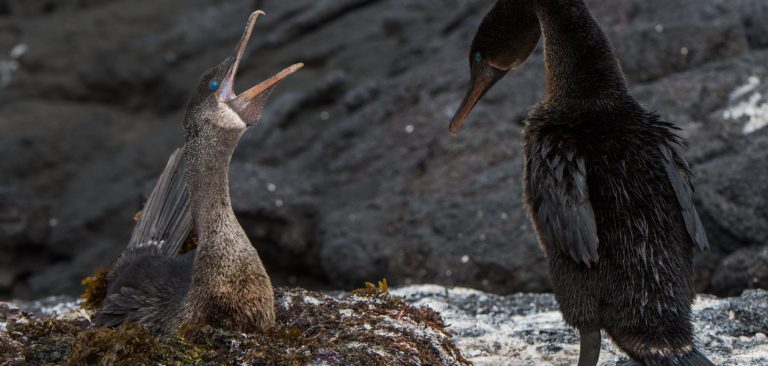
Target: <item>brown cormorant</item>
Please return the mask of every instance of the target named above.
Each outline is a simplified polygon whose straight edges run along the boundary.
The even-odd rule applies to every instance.
[[[236,218],[229,199],[228,172],[231,156],[242,134],[259,120],[263,108],[277,82],[302,66],[298,63],[237,96],[234,91],[234,79],[254,24],[260,12],[254,12],[250,17],[244,33],[233,54],[220,64],[204,73],[191,96],[184,119],[185,139],[183,154],[178,151],[172,156],[148,201],[130,243],[108,274],[109,285],[107,299],[96,320],[96,325],[115,326],[127,321],[141,323],[157,334],[174,332],[182,325],[199,326],[204,324],[246,331],[267,329],[274,324],[274,295],[270,279],[257,253]],[[193,225],[196,231],[198,244],[195,251],[177,256],[180,247]]]
[[[713,365],[694,345],[691,307],[695,294],[692,282],[694,248],[705,249],[709,245],[693,202],[690,170],[680,151],[684,143],[673,125],[644,110],[628,92],[624,77],[607,39],[582,0],[498,0],[479,27],[470,50],[471,87],[450,124],[455,135],[473,107],[492,85],[527,59],[543,34],[547,82],[545,99],[532,108],[523,127],[524,169],[524,201],[548,261],[555,294],[565,321],[579,330],[581,337],[580,366],[591,366],[597,363],[600,350],[600,332],[602,328],[632,359],[628,365]]]

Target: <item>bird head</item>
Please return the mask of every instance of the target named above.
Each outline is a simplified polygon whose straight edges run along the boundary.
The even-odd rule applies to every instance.
[[[541,30],[538,19],[529,0],[499,0],[483,20],[473,40],[469,54],[470,76],[470,85],[463,100],[451,121],[450,128],[452,134],[456,135],[473,108],[491,87],[511,70],[517,68],[528,58],[535,48],[541,35]]]
[[[264,13],[259,10],[251,14],[245,29],[239,42],[231,55],[218,65],[207,70],[202,76],[195,88],[188,104],[185,119],[185,128],[187,132],[187,139],[192,135],[197,135],[200,131],[213,129],[218,130],[237,131],[241,132],[259,121],[263,109],[275,85],[287,76],[301,68],[304,64],[298,63],[288,67],[264,81],[239,94],[235,92],[234,87],[236,74],[257,18]]]

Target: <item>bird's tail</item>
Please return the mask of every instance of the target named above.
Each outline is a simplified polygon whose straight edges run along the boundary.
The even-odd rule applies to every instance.
[[[617,366],[699,366],[715,366],[715,364],[711,361],[702,353],[695,349],[692,351],[683,355],[673,356],[663,356],[657,355],[645,357],[638,361],[637,360],[627,361],[617,363]]]
[[[170,157],[151,194],[140,215],[139,221],[134,229],[129,243],[124,253],[142,249],[148,249],[158,254],[173,256],[177,254],[181,246],[189,235],[193,225],[189,195],[185,175],[185,166],[183,162],[183,149],[177,149]]]

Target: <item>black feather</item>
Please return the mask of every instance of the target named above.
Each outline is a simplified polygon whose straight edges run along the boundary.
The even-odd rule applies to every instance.
[[[700,218],[694,204],[693,197],[692,188],[684,159],[675,151],[674,153],[668,146],[661,144],[659,149],[664,159],[664,168],[670,183],[675,191],[687,231],[691,239],[700,250],[706,250],[710,247]],[[682,173],[677,165],[684,167]]]
[[[538,224],[542,227],[541,232],[548,243],[571,256],[573,260],[590,266],[599,260],[597,248],[599,243],[594,214],[589,198],[586,175],[586,163],[580,158],[574,163],[574,152],[563,148],[562,143],[556,151],[545,144],[541,146],[542,151],[549,151],[550,159],[543,161],[534,158],[531,164],[535,174],[531,175],[538,180],[533,184],[538,188],[533,192],[535,205],[534,210]],[[547,154],[536,154],[541,157]]]

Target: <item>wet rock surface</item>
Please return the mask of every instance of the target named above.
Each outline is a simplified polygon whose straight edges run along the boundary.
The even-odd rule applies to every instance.
[[[440,312],[454,335],[457,344],[476,366],[574,365],[578,359],[579,340],[578,333],[564,324],[554,297],[548,294],[518,294],[500,296],[469,289],[434,286],[414,286],[396,290],[395,294],[403,295],[408,302],[418,306],[428,306]],[[760,290],[749,290],[739,297],[721,298],[704,295],[699,296],[694,304],[694,321],[699,348],[717,365],[762,365],[768,362],[768,323],[768,292]],[[616,361],[627,358],[603,333],[600,366],[614,365]]]
[[[245,134],[231,168],[232,196],[240,219],[278,284],[299,284],[315,288],[349,288],[369,278],[386,277],[398,284],[426,282],[470,286],[498,293],[550,290],[546,266],[521,205],[521,164],[520,125],[529,107],[543,96],[545,82],[541,46],[525,65],[498,84],[478,107],[459,137],[451,138],[446,127],[464,92],[468,77],[465,53],[475,29],[494,1],[387,1],[365,0],[322,1],[170,0],[52,1],[0,0],[0,177],[0,296],[34,298],[49,294],[80,293],[79,281],[100,265],[107,265],[127,243],[137,210],[171,151],[181,143],[181,118],[187,94],[205,69],[220,62],[231,50],[250,11],[259,5],[269,14],[260,20],[238,79],[239,91],[300,60],[307,66],[278,87],[260,125]],[[588,0],[612,41],[636,96],[648,108],[679,124],[691,145],[687,155],[696,173],[696,199],[713,247],[697,259],[697,290],[725,294],[764,283],[717,280],[737,275],[723,260],[742,249],[768,245],[766,122],[768,66],[768,8],[763,0]]]
[[[378,314],[376,309],[389,307],[386,300],[340,294],[331,296],[300,290],[279,290],[277,298],[278,321],[314,334],[313,323],[329,334],[355,335],[361,348],[387,338],[389,343],[369,357],[403,357],[391,352],[391,337],[402,337],[415,345],[418,350],[436,350],[433,345],[440,344],[449,348],[436,349],[437,354],[447,355],[445,361],[430,364],[453,364],[456,354],[449,351],[454,343],[461,351],[461,355],[476,365],[510,366],[547,365],[561,366],[574,364],[578,357],[578,334],[564,324],[553,296],[549,294],[516,294],[501,296],[464,288],[451,288],[434,285],[418,285],[391,290],[391,295],[400,296],[415,309],[429,308],[440,313],[450,337],[438,331],[427,321],[413,313],[388,310]],[[737,297],[721,298],[705,295],[699,296],[694,305],[694,318],[698,345],[711,360],[719,365],[758,366],[768,363],[768,291],[750,290]],[[74,300],[58,297],[35,302],[0,303],[0,352],[24,354],[24,345],[9,336],[7,323],[19,322],[21,318],[32,319],[36,317],[53,316],[87,328],[87,318]],[[337,348],[309,347],[304,354],[297,352],[292,355],[328,365],[344,365],[346,355]],[[241,345],[257,343],[261,338],[255,337],[249,341],[241,335],[209,333],[216,343],[230,345],[225,354],[240,357]],[[604,335],[600,366],[611,366],[625,357]],[[330,323],[349,323],[349,329],[341,330]],[[291,327],[285,327],[281,335],[290,341]],[[194,356],[189,350],[177,344],[181,353]],[[401,364],[411,364],[408,358],[400,358]],[[67,349],[63,348],[59,357],[67,356]],[[365,317],[366,309],[377,315]],[[36,350],[42,352],[51,349],[39,346]],[[338,344],[350,345],[344,337]]]

